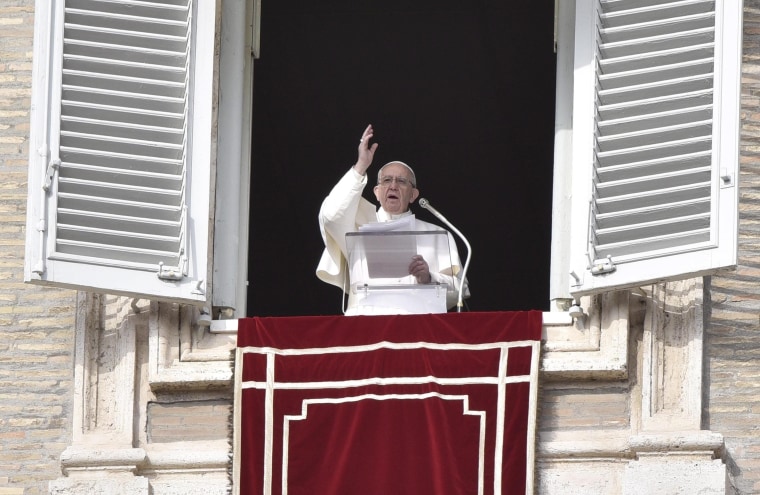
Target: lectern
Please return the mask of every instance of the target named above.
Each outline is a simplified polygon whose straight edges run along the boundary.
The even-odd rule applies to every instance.
[[[453,290],[451,284],[454,280],[450,253],[448,232],[440,230],[430,231],[351,232],[346,234],[346,241],[350,278],[349,309],[346,314],[422,314],[447,312],[447,290]],[[429,284],[420,284],[408,271],[413,256],[420,254],[428,264],[432,279]],[[448,274],[441,278],[440,273]]]

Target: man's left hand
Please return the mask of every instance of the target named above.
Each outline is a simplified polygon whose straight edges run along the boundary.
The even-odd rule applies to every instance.
[[[416,255],[412,257],[412,261],[409,267],[409,273],[415,277],[418,283],[426,284],[431,282],[431,276],[428,264],[421,255]]]

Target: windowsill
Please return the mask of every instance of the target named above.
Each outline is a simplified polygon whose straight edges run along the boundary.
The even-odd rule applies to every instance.
[[[543,323],[544,327],[551,326],[565,326],[572,325],[574,322],[572,317],[566,312],[543,312]],[[226,320],[212,320],[210,328],[210,333],[227,334],[232,334],[237,333],[238,327],[238,319],[228,319]]]
[[[584,316],[576,319],[567,312],[559,311],[543,312],[541,374],[548,379],[581,379],[618,380],[627,376],[628,330],[628,292],[623,291],[604,295],[593,306],[588,300],[584,306]],[[238,319],[212,320],[209,332],[232,340],[238,329]]]

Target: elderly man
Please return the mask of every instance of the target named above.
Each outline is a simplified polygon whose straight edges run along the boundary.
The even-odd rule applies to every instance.
[[[346,315],[357,314],[382,314],[411,312],[404,309],[390,306],[373,308],[361,305],[357,300],[357,296],[350,291],[347,270],[347,261],[346,233],[358,231],[360,226],[375,222],[385,222],[411,216],[413,231],[445,230],[438,226],[415,218],[408,206],[419,197],[415,173],[406,163],[396,161],[390,162],[378,170],[378,181],[373,193],[380,204],[379,210],[361,196],[368,181],[367,171],[372,163],[378,143],[369,144],[375,132],[370,124],[365,130],[359,142],[357,162],[337,183],[323,202],[319,214],[319,222],[325,248],[316,273],[321,280],[336,286],[349,293],[348,305],[345,311]],[[451,309],[457,302],[458,283],[454,277],[460,270],[460,262],[455,241],[449,232],[450,257],[450,266],[439,266],[439,272],[431,274],[427,261],[420,255],[413,256],[409,261],[408,272],[418,284],[447,283],[446,306]]]

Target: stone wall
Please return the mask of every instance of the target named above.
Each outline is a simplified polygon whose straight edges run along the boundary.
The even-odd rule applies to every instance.
[[[23,273],[30,101],[31,88],[34,0],[4,0],[0,5],[0,495],[32,495],[48,493],[48,481],[60,476],[59,457],[71,440],[71,427],[74,336],[75,292],[35,287],[23,283]]]
[[[705,345],[705,368],[706,378],[704,418],[706,428],[723,433],[725,440],[724,459],[728,468],[734,494],[746,495],[760,493],[760,0],[745,0],[744,7],[741,162],[740,167],[740,223],[739,266],[737,272],[711,277],[711,312],[708,316]]]

